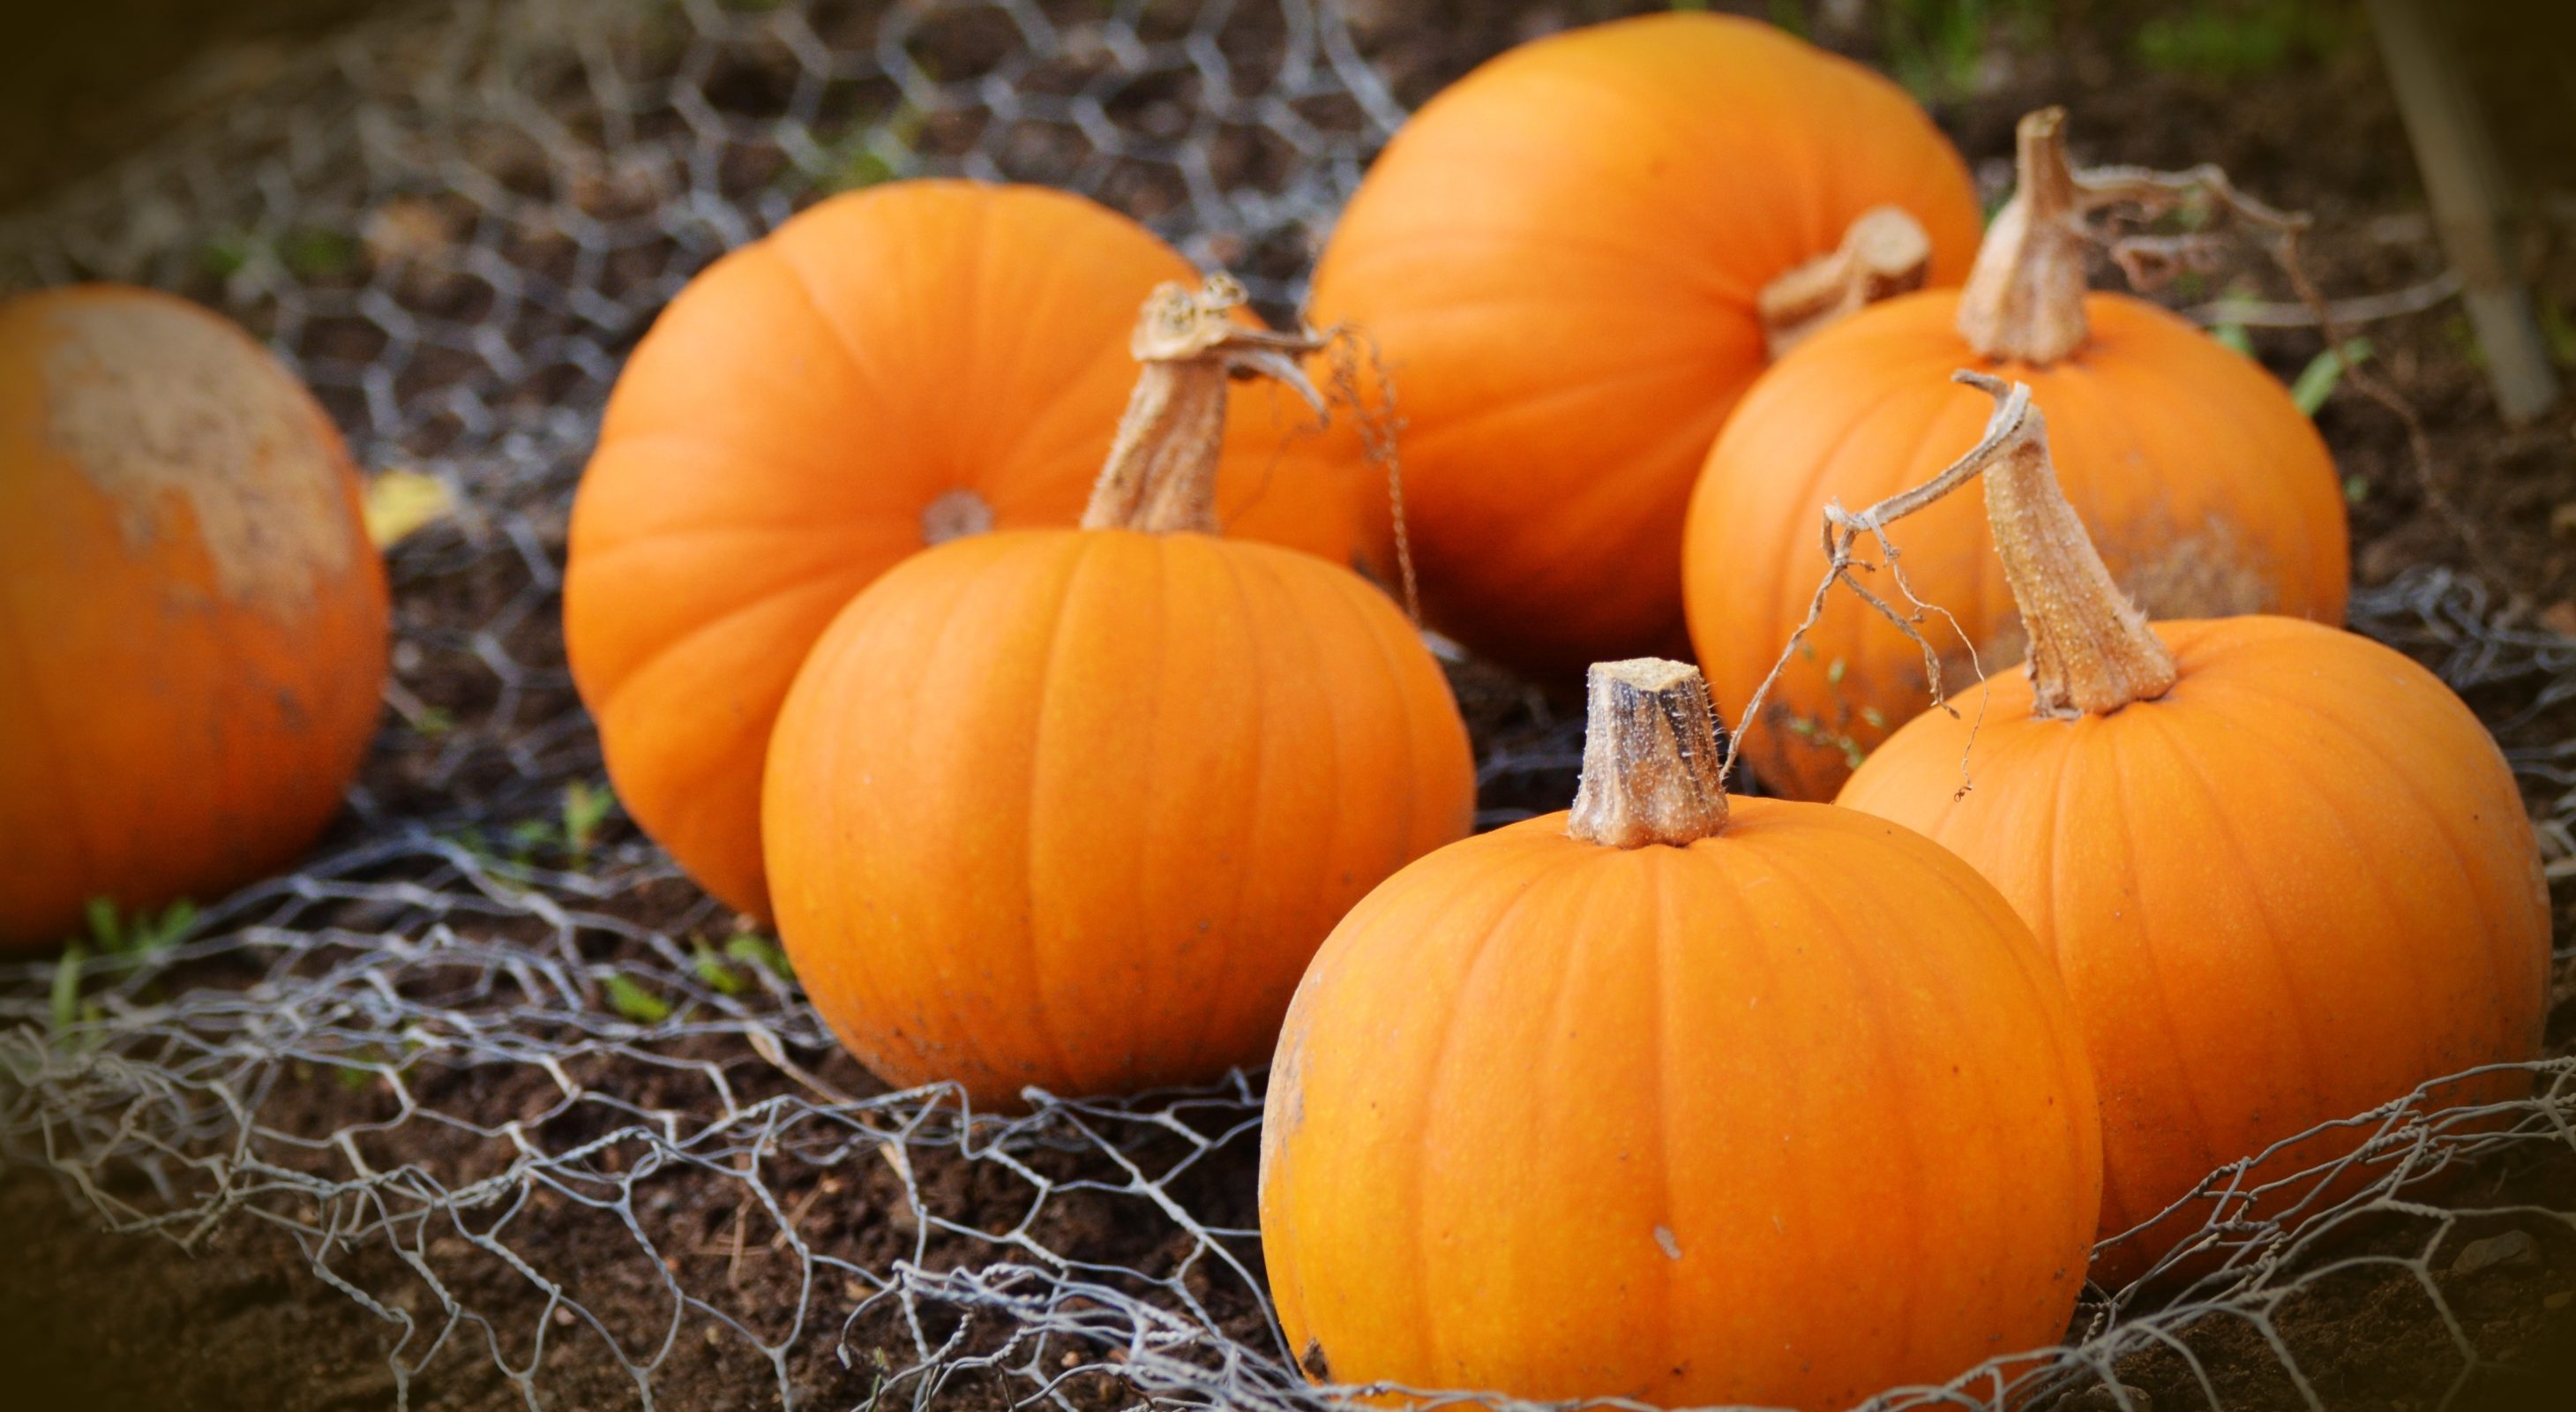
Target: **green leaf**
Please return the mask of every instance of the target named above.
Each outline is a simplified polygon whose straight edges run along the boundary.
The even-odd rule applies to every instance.
[[[199,252],[200,263],[210,273],[220,278],[229,278],[247,266],[257,251],[257,244],[247,233],[234,232],[215,237],[207,242]]]
[[[782,949],[770,938],[751,932],[741,932],[730,937],[724,947],[725,954],[735,960],[765,968],[782,980],[792,982],[795,978],[793,970]]]
[[[358,262],[363,250],[356,239],[342,232],[322,229],[307,229],[290,233],[279,242],[278,253],[281,261],[292,274],[305,279],[323,278],[350,271]]]
[[[2211,336],[2222,345],[2241,355],[2249,357],[2253,356],[2253,348],[2247,327],[2240,323],[2229,322],[2219,324],[2211,329]]]
[[[568,785],[563,793],[561,809],[563,834],[568,847],[577,859],[586,859],[596,838],[599,829],[616,802],[613,793],[606,787],[595,788],[586,781],[576,780]]]
[[[613,1009],[627,1019],[648,1024],[661,1022],[671,1015],[671,1005],[623,974],[611,973],[604,981],[603,988]]]
[[[141,919],[130,935],[131,949],[140,953],[152,953],[165,950],[177,944],[196,923],[199,908],[190,900],[183,898],[170,903],[157,917]]]
[[[2359,505],[2368,498],[2371,488],[2370,483],[2366,477],[2356,474],[2345,477],[2343,484],[2343,491],[2348,504]]]
[[[2340,350],[2321,351],[2303,370],[2293,384],[2290,395],[2302,413],[2313,416],[2333,393],[2346,369],[2368,359],[2373,351],[2373,345],[2366,338],[2355,338],[2346,342]]]
[[[2576,320],[2572,320],[2564,307],[2554,298],[2544,298],[2539,302],[2538,321],[2553,362],[2562,369],[2576,369]]]
[[[85,916],[91,937],[102,953],[115,953],[124,950],[123,930],[120,914],[113,900],[103,896],[90,898],[85,907]]]
[[[694,946],[692,966],[698,977],[721,994],[729,996],[739,995],[748,988],[744,980],[703,941]]]
[[[50,1010],[53,1034],[59,1038],[68,1033],[78,1019],[83,965],[86,958],[86,948],[75,941],[67,947],[57,963],[51,983]]]

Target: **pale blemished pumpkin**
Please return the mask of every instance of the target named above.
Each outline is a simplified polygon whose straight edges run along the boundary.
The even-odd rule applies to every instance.
[[[1321,1382],[1471,1389],[1545,1400],[1619,1396],[1663,1406],[1752,1405],[1839,1410],[1896,1383],[1943,1381],[1984,1361],[2057,1342],[2080,1292],[2099,1196],[2099,1118],[2072,1011],[2044,952],[1992,886],[1920,835],[1834,806],[1724,796],[1704,684],[1694,668],[1649,659],[1595,667],[1582,785],[1573,808],[1450,845],[1394,875],[1349,913],[1310,966],[1282,1032],[1265,1107],[1259,1203],[1265,1262],[1283,1330],[1309,1376]]]
[[[1872,292],[1963,278],[1980,230],[1975,196],[1961,159],[1910,98],[1885,78],[1756,21],[1674,13],[1577,29],[1508,51],[1433,98],[1396,134],[1342,214],[1318,266],[1311,305],[1318,323],[1347,322],[1375,340],[1394,376],[1412,546],[1428,623],[1480,653],[1539,677],[1573,683],[1590,660],[1680,648],[1680,522],[1693,479],[1728,412],[1768,359],[1764,293],[1843,247],[1857,223],[1894,206],[1918,226],[1911,279],[1869,283]]]
[[[1839,802],[1924,832],[1994,881],[2052,952],[2073,996],[2100,1087],[2105,1125],[2104,1238],[2147,1224],[2222,1166],[2465,1069],[2537,1058],[2548,993],[2551,922],[2537,849],[2512,773],[2477,718],[2429,671],[2388,647],[2325,625],[2268,615],[2150,624],[2119,592],[2051,475],[2048,432],[2035,409],[2015,424],[2007,401],[1983,474],[1995,542],[2035,644],[2031,668],[2001,674],[1896,732],[1844,785]],[[2098,1263],[2106,1283],[2134,1278],[2203,1226],[2215,1208],[2203,1198],[2103,1250]],[[2281,1181],[2353,1150],[2376,1130],[2364,1122],[2291,1146],[2239,1185]],[[2526,1091],[2529,1075],[2507,1068],[2443,1090],[2442,1102],[2499,1101]],[[2315,1187],[2295,1182],[2273,1194],[2269,1213]]]
[[[1475,786],[1465,731],[1440,669],[1388,596],[1344,566],[1277,545],[1214,536],[1210,498],[1229,372],[1258,369],[1294,379],[1293,354],[1225,319],[1225,301],[1170,286],[1150,307],[1137,347],[1147,366],[1081,527],[969,536],[911,556],[857,596],[828,627],[793,684],[769,750],[763,827],[780,935],[807,993],[858,1059],[891,1083],[956,1082],[979,1107],[1014,1106],[1026,1085],[1072,1095],[1199,1081],[1266,1058],[1303,965],[1346,908],[1399,865],[1468,831]]]
[[[2183,617],[2271,611],[2340,625],[2348,593],[2348,531],[2341,483],[2317,429],[2270,373],[2167,310],[2133,296],[2085,290],[2083,240],[2072,223],[2082,198],[2066,160],[2063,113],[2052,108],[2025,118],[2020,137],[2021,194],[1998,217],[1967,290],[1924,291],[1882,302],[1832,326],[1783,358],[1753,386],[1710,452],[1689,507],[1683,565],[1693,643],[1723,706],[1740,711],[1773,664],[1776,646],[1805,616],[1820,566],[1813,536],[1826,504],[1866,505],[1924,480],[1975,438],[1990,409],[1986,399],[1947,380],[1957,367],[1983,368],[2028,384],[2050,412],[2059,476],[2117,578],[2152,613]],[[1856,760],[1931,700],[1921,651],[1854,596],[1836,595],[1766,699],[1745,755],[1766,789],[1803,798],[1829,798]],[[1908,518],[1899,548],[1913,594],[1943,611],[1925,619],[1955,684],[1967,677],[1969,643],[1990,672],[2021,660],[2022,630],[1982,516],[1971,501],[1954,498]],[[1900,589],[1882,572],[1873,590],[1895,600]]]
[[[1138,224],[1076,196],[1030,187],[911,180],[825,201],[700,273],[660,317],[621,373],[574,503],[564,597],[566,645],[577,687],[598,723],[610,778],[628,814],[712,893],[748,913],[768,911],[758,825],[761,764],[776,711],[809,647],[856,592],[902,559],[950,536],[1073,522],[1083,508],[1134,374],[1127,345],[1137,306],[1159,283],[1192,276],[1187,262]],[[1386,535],[1384,486],[1353,490],[1366,468],[1309,455],[1308,409],[1263,385],[1239,397],[1217,508],[1223,529],[1341,559],[1369,560]]]
[[[338,432],[303,384],[241,329],[185,300],[134,288],[93,284],[25,296],[0,307],[0,684],[0,944],[40,944],[74,933],[92,899],[133,911],[184,898],[209,900],[285,866],[311,844],[337,809],[378,722],[387,657],[388,591],[383,566],[361,523],[358,481]]]

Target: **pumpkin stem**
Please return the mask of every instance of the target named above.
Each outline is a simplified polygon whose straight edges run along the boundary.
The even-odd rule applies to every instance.
[[[2028,387],[1962,369],[1954,380],[1982,389],[1998,401],[1985,441],[1969,459],[1983,476],[1990,529],[2029,639],[2028,665],[2039,715],[2109,714],[2133,702],[2160,697],[2176,683],[2178,669],[2144,616],[2118,588],[2074,509],[2061,491],[2049,456],[2044,417],[2030,401]]]
[[[2117,238],[2097,233],[2089,223],[2098,213],[2118,207],[2133,217],[2151,218],[2189,206],[2271,233],[2295,284],[2302,279],[2290,250],[2309,217],[2275,209],[2235,189],[2222,170],[2209,164],[2174,173],[2131,167],[2100,167],[2077,173],[2067,159],[2064,108],[2052,107],[2024,115],[2017,127],[2017,190],[1989,227],[1960,299],[1955,328],[1981,357],[2046,366],[2077,351],[2088,337],[2086,258],[2089,245],[2101,243],[2137,290],[2148,290],[2216,255],[2222,240],[2215,229],[2177,236],[2140,234]]]
[[[1927,279],[1932,251],[1928,235],[1908,212],[1890,204],[1868,209],[1848,227],[1840,247],[1778,276],[1761,290],[1756,302],[1769,356],[1775,360],[1818,331],[1873,302],[1921,288]]]
[[[2067,157],[2064,108],[2052,107],[2026,114],[2017,125],[2017,191],[1992,221],[1961,296],[1955,327],[1980,356],[2046,366],[2076,351],[2089,335],[2085,309],[2087,236],[2082,222],[2089,209],[2086,194]]]
[[[1589,671],[1585,750],[1580,783],[1567,825],[1570,837],[1624,850],[1654,844],[1682,846],[1723,831],[1728,815],[1715,713],[1702,672],[1690,664],[1653,658],[1594,664]]]
[[[1229,378],[1266,376],[1291,387],[1322,415],[1325,403],[1296,360],[1325,346],[1325,339],[1311,331],[1279,332],[1240,323],[1231,316],[1247,299],[1239,283],[1222,273],[1208,276],[1202,289],[1175,281],[1158,286],[1145,303],[1130,345],[1142,369],[1081,523],[1087,529],[1124,528],[1150,532],[1216,532],[1215,485],[1223,435]]]

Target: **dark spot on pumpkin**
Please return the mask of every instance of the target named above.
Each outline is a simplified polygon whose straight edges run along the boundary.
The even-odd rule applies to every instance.
[[[922,535],[926,546],[936,546],[956,538],[989,532],[995,525],[995,515],[988,502],[971,490],[959,488],[944,493],[925,506],[921,514]]]
[[[1309,1378],[1317,1382],[1330,1382],[1329,1368],[1324,1349],[1318,1340],[1310,1338],[1299,1358],[1299,1365]]]

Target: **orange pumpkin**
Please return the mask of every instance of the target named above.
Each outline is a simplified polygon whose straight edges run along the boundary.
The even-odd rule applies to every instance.
[[[2347,597],[2348,543],[2344,498],[2330,457],[2314,427],[2270,374],[2160,307],[2126,295],[2084,291],[2084,238],[2074,223],[2085,195],[2067,166],[2061,110],[2025,118],[2020,135],[2021,191],[1997,218],[1968,289],[1901,296],[1835,325],[1781,360],[1749,393],[1711,451],[1689,509],[1683,558],[1692,638],[1721,702],[1739,711],[1773,664],[1772,649],[1803,617],[1818,574],[1813,530],[1826,503],[1868,504],[1923,480],[1974,437],[1988,410],[1983,399],[1946,381],[1954,367],[1988,367],[2031,385],[2055,414],[2063,484],[2119,580],[2153,613],[2200,616],[2272,611],[2340,624]],[[1828,798],[1860,756],[1929,700],[1922,652],[1855,597],[1837,595],[1771,693],[1746,750],[1765,788],[1802,798]],[[1989,672],[2019,661],[2024,639],[1982,519],[1967,500],[1941,502],[1907,521],[1901,565],[1916,595],[1957,620],[1932,615],[1926,629],[1962,671],[1961,632]]]
[[[1710,441],[1769,353],[1862,295],[1963,277],[1980,228],[1973,188],[1955,151],[1901,89],[1861,67],[1752,20],[1673,13],[1600,25],[1533,42],[1493,60],[1432,100],[1394,137],[1343,214],[1317,269],[1312,306],[1319,322],[1348,321],[1376,339],[1394,376],[1411,538],[1427,620],[1477,652],[1533,674],[1573,680],[1587,661],[1682,645],[1679,518]]]
[[[0,711],[0,943],[39,944],[71,934],[95,897],[130,910],[221,894],[286,865],[308,846],[336,811],[377,723],[387,655],[388,593],[382,564],[360,520],[358,482],[340,437],[305,387],[242,330],[191,303],[136,288],[87,286],[31,295],[0,307],[0,660],[10,663]]]
[[[768,911],[757,820],[762,757],[780,701],[816,637],[861,588],[924,546],[979,531],[1072,523],[1081,511],[1133,373],[1125,347],[1138,303],[1161,282],[1191,276],[1188,263],[1138,225],[1078,197],[1039,189],[927,181],[897,183],[822,203],[701,273],[663,314],[622,372],[574,505],[565,589],[565,642],[579,692],[598,722],[609,775],[627,812],[713,894],[745,912]],[[1386,517],[1384,488],[1355,503],[1351,483],[1291,446],[1310,413],[1266,387],[1249,394],[1217,501],[1225,529],[1343,559],[1366,543],[1355,504]]]
[[[1263,1130],[1260,1213],[1265,1260],[1283,1329],[1316,1381],[1486,1390],[1543,1400],[1620,1396],[1667,1407],[1715,1404],[1840,1409],[1897,1382],[1939,1382],[1989,1358],[2056,1343],[2076,1303],[2100,1193],[2098,1114],[2073,1015],[2044,952],[1990,884],[1921,836],[1834,806],[1724,796],[1705,685],[1692,667],[1648,659],[1595,667],[1582,783],[1572,809],[1451,845],[1396,874],[1352,911],[1322,948],[1295,997],[1272,1070]]]
[[[2549,910],[2535,844],[2512,774],[2477,719],[2429,672],[2391,649],[2339,630],[2274,615],[2148,624],[2122,597],[2054,480],[2041,416],[2006,402],[1983,472],[1996,545],[2032,636],[2031,670],[1990,679],[1957,703],[1958,716],[1928,712],[1899,731],[1849,780],[1840,801],[1929,834],[1993,880],[2055,954],[2082,1020],[2106,1118],[2103,1237],[2118,1236],[2181,1201],[2215,1168],[2470,1067],[2538,1056],[2550,958]],[[2197,1200],[2100,1255],[2105,1280],[2132,1278],[2205,1223],[2212,1206]],[[2293,1145],[2244,1184],[2286,1178],[2353,1150],[2372,1130],[2364,1124]],[[2502,1071],[2455,1086],[2445,1096],[2469,1103],[2520,1095],[2528,1075]]]
[[[1211,489],[1229,371],[1259,370],[1294,380],[1296,340],[1248,331],[1225,317],[1232,296],[1213,283],[1207,295],[1168,285],[1149,306],[1136,349],[1147,366],[1082,526],[958,539],[905,561],[847,605],[813,650],[783,708],[769,753],[763,823],[780,933],[805,989],[851,1050],[878,1075],[903,1086],[955,1080],[979,1106],[1011,1105],[1025,1085],[1080,1094],[1200,1080],[1266,1057],[1301,968],[1344,909],[1392,870],[1468,830],[1475,788],[1466,734],[1443,677],[1411,626],[1382,593],[1341,565],[1275,545],[1214,537]]]

